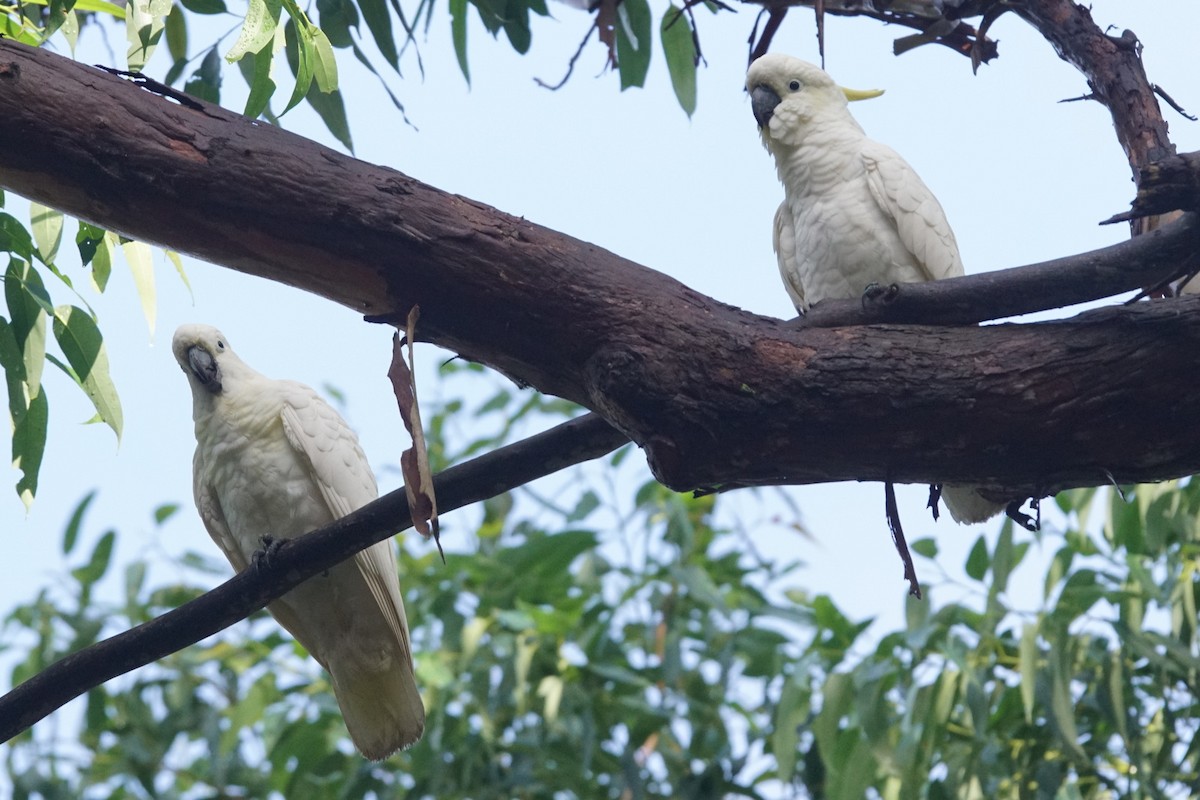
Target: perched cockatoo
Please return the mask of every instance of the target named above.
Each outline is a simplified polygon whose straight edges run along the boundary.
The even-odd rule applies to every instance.
[[[766,54],[750,64],[746,85],[764,144],[774,158],[785,195],[774,220],[774,247],[783,281],[796,308],[801,312],[826,298],[859,298],[869,286],[935,280],[964,274],[955,238],[939,202],[906,161],[890,148],[869,139],[848,111],[848,100],[878,95],[841,89],[820,67],[783,54]],[[981,522],[1000,512],[1005,506],[988,500],[969,487],[945,486],[942,496],[953,518],[960,523]]]
[[[375,499],[378,493],[374,476],[355,435],[342,418],[310,388],[298,382],[268,379],[241,361],[220,331],[205,325],[183,325],[174,334],[172,349],[191,386],[197,447],[194,458],[194,494],[197,508],[208,532],[237,571],[245,570],[267,541],[297,537],[344,516]],[[395,557],[387,540],[310,579],[267,606],[270,612],[331,675],[333,689],[353,742],[366,758],[378,760],[420,739],[424,725],[424,709],[414,679],[409,630],[399,588]]]

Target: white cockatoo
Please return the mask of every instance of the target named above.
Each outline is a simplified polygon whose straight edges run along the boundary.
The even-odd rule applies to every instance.
[[[764,144],[774,158],[785,195],[774,219],[774,247],[784,284],[797,310],[803,313],[813,304],[828,298],[859,298],[870,285],[928,281],[963,275],[963,268],[955,238],[939,202],[907,162],[890,148],[869,139],[848,111],[848,101],[879,94],[841,89],[820,67],[783,54],[767,54],[752,62],[745,82]],[[942,497],[953,518],[960,523],[981,522],[1000,512],[1005,506],[985,499],[970,487],[945,485]]]
[[[375,478],[353,431],[339,415],[310,388],[298,382],[268,379],[241,361],[220,331],[208,325],[183,325],[174,334],[172,349],[191,386],[197,447],[194,458],[194,498],[207,531],[237,571],[245,570],[266,542],[300,536],[360,508],[378,496]],[[378,761],[420,739],[424,725],[424,709],[414,678],[409,632],[391,542],[383,541],[298,586],[267,606],[271,613],[327,671],[352,740],[364,756]]]

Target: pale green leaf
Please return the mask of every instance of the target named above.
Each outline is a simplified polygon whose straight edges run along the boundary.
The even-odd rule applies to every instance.
[[[74,10],[67,12],[59,29],[67,41],[71,55],[74,56],[79,34],[79,29],[78,12]]]
[[[1038,656],[1037,635],[1037,625],[1027,624],[1022,631],[1019,648],[1020,689],[1026,722],[1032,724],[1037,675]]]
[[[56,308],[53,327],[55,337],[84,391],[92,402],[101,420],[112,428],[119,442],[123,427],[122,409],[115,387],[110,377],[108,360],[102,336],[94,321],[85,311],[74,306],[63,305]]]
[[[136,241],[128,241],[121,245],[131,272],[151,338],[153,338],[156,322],[156,294],[153,264],[153,252],[149,245]]]
[[[175,268],[190,297],[194,300],[194,294],[185,270],[180,256],[176,251],[170,250],[164,250],[163,252]]]
[[[314,59],[314,76],[319,90],[324,93],[330,93],[338,89],[338,76],[336,60],[332,46],[326,35],[317,26],[309,24],[308,28],[312,38]]]
[[[282,0],[249,0],[249,7],[238,38],[224,58],[231,63],[239,60],[248,53],[258,53],[274,39],[282,8]]]
[[[132,71],[140,71],[149,60],[161,36],[165,23],[165,19],[171,8],[171,0],[130,0],[126,20],[126,31],[129,47],[127,54],[128,69]]]
[[[114,250],[114,246],[117,240],[116,236],[110,232],[105,232],[96,244],[91,260],[90,278],[93,288],[99,293],[104,293],[111,273]]]

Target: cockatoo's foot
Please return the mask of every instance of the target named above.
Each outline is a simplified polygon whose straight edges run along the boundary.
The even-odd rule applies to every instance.
[[[931,510],[932,515],[934,522],[938,521],[940,514],[940,503],[942,492],[942,484],[930,484],[927,504],[927,508]]]
[[[1022,501],[1015,501],[1011,503],[1006,507],[1005,512],[1007,516],[1019,525],[1031,532],[1036,532],[1040,531],[1040,501],[1036,499],[1031,501],[1031,507],[1037,518],[1026,514],[1021,511]]]
[[[894,283],[886,285],[875,283],[871,283],[866,286],[863,292],[861,299],[862,306],[864,309],[871,303],[885,303],[891,300],[899,293],[900,289],[899,285]]]
[[[267,534],[260,537],[261,549],[255,551],[252,556],[252,562],[257,569],[270,569],[272,558],[276,555],[283,544],[284,540],[276,539],[272,536]]]

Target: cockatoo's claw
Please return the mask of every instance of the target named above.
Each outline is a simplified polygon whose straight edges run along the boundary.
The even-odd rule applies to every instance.
[[[861,300],[864,310],[870,303],[885,303],[890,301],[896,297],[899,293],[900,289],[899,285],[895,283],[884,285],[873,282],[866,286],[863,292]]]
[[[260,537],[261,548],[253,553],[252,559],[254,566],[258,569],[270,569],[272,559],[276,555],[283,544],[284,540],[277,539],[267,534]]]
[[[940,503],[942,492],[942,484],[931,484],[929,487],[929,493],[927,503],[927,508],[931,510],[932,515],[934,522],[938,521],[940,514]]]
[[[1040,503],[1035,499],[1031,505],[1036,514],[1036,518],[1022,512],[1021,508],[1023,501],[1015,501],[1008,504],[1005,509],[1005,514],[1016,523],[1031,532],[1036,532],[1040,531]]]

